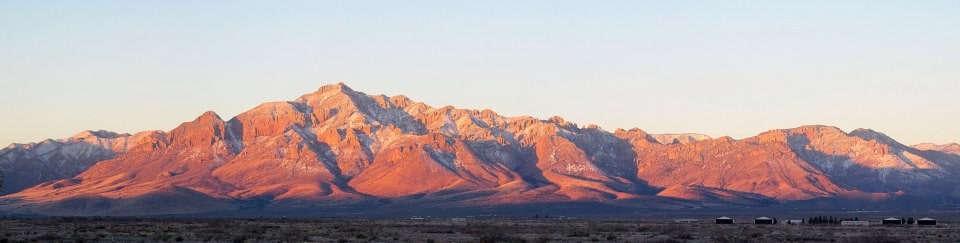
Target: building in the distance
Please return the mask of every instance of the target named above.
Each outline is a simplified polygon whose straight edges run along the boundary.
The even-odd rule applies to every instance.
[[[868,226],[870,225],[869,221],[862,221],[848,220],[845,220],[840,222],[840,224],[844,226]]]
[[[801,219],[795,219],[791,220],[787,220],[783,223],[790,225],[800,225],[804,223],[805,222]]]
[[[755,219],[755,224],[775,224],[774,219],[767,217],[759,217]]]
[[[882,225],[902,225],[904,221],[898,218],[890,217],[891,218],[886,218],[882,220]]]
[[[733,218],[722,216],[724,217],[720,217],[715,220],[716,224],[734,224],[734,219],[731,219]]]
[[[926,217],[927,218],[923,218],[916,220],[916,224],[919,225],[937,225],[937,220],[932,218]]]

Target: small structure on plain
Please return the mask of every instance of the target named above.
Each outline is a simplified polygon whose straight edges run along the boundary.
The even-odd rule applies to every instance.
[[[724,216],[716,219],[715,222],[717,224],[734,224],[734,219]]]
[[[755,224],[774,224],[774,220],[772,218],[766,217],[759,217],[755,219]]]
[[[886,218],[881,221],[882,225],[902,225],[903,223],[902,219],[891,217],[890,218]]]
[[[916,224],[919,225],[937,225],[937,220],[932,218],[926,217],[924,218],[923,218],[916,220]]]

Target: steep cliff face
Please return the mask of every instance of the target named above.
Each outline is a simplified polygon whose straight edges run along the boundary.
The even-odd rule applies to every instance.
[[[144,214],[195,213],[253,208],[279,210],[288,207],[324,208],[358,204],[399,202],[430,205],[489,206],[534,203],[580,202],[691,207],[694,203],[759,205],[786,201],[854,197],[884,198],[890,195],[956,195],[954,186],[924,187],[933,182],[955,182],[959,163],[956,154],[907,147],[880,133],[862,129],[847,133],[831,127],[813,126],[771,131],[738,141],[727,137],[713,139],[695,134],[651,135],[640,129],[605,131],[595,126],[584,127],[560,118],[505,117],[489,110],[468,110],[448,106],[437,108],[400,96],[368,95],[341,84],[329,85],[291,101],[265,103],[225,121],[211,111],[168,132],[147,132],[128,137],[120,147],[114,141],[100,146],[113,154],[92,159],[85,171],[51,177],[48,182],[0,199],[0,209],[45,214]],[[179,207],[168,203],[179,199],[199,202]]]
[[[12,144],[0,151],[0,170],[4,177],[2,190],[0,190],[0,194],[14,193],[47,181],[73,177],[100,161],[112,158],[129,150],[133,144],[142,138],[148,136],[152,132],[142,132],[134,135],[126,134],[121,134],[105,131],[84,131],[68,138],[56,140],[46,140],[38,143],[20,144]]]

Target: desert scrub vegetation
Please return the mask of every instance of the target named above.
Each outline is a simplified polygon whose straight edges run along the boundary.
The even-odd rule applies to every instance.
[[[960,226],[919,227],[915,226],[893,227],[876,226],[858,227],[803,225],[755,225],[749,224],[717,225],[708,223],[690,224],[678,224],[666,222],[645,222],[630,220],[588,219],[567,220],[547,219],[508,219],[486,218],[455,222],[448,219],[349,219],[337,218],[315,219],[171,219],[123,218],[35,218],[31,219],[1,218],[0,223],[0,242],[953,242],[960,237]]]

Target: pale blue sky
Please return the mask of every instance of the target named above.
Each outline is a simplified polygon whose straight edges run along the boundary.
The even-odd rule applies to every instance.
[[[741,138],[771,129],[813,124],[837,125],[847,131],[860,127],[876,129],[907,143],[932,142],[960,142],[960,1],[409,1],[6,1],[0,1],[0,132],[0,144],[65,137],[86,129],[104,129],[125,132],[168,130],[211,109],[227,119],[262,102],[293,99],[324,84],[342,81],[358,90],[373,94],[403,94],[435,106],[452,105],[464,108],[489,108],[506,115],[561,116],[581,124],[596,123],[607,129],[638,127],[653,133],[693,132]]]

